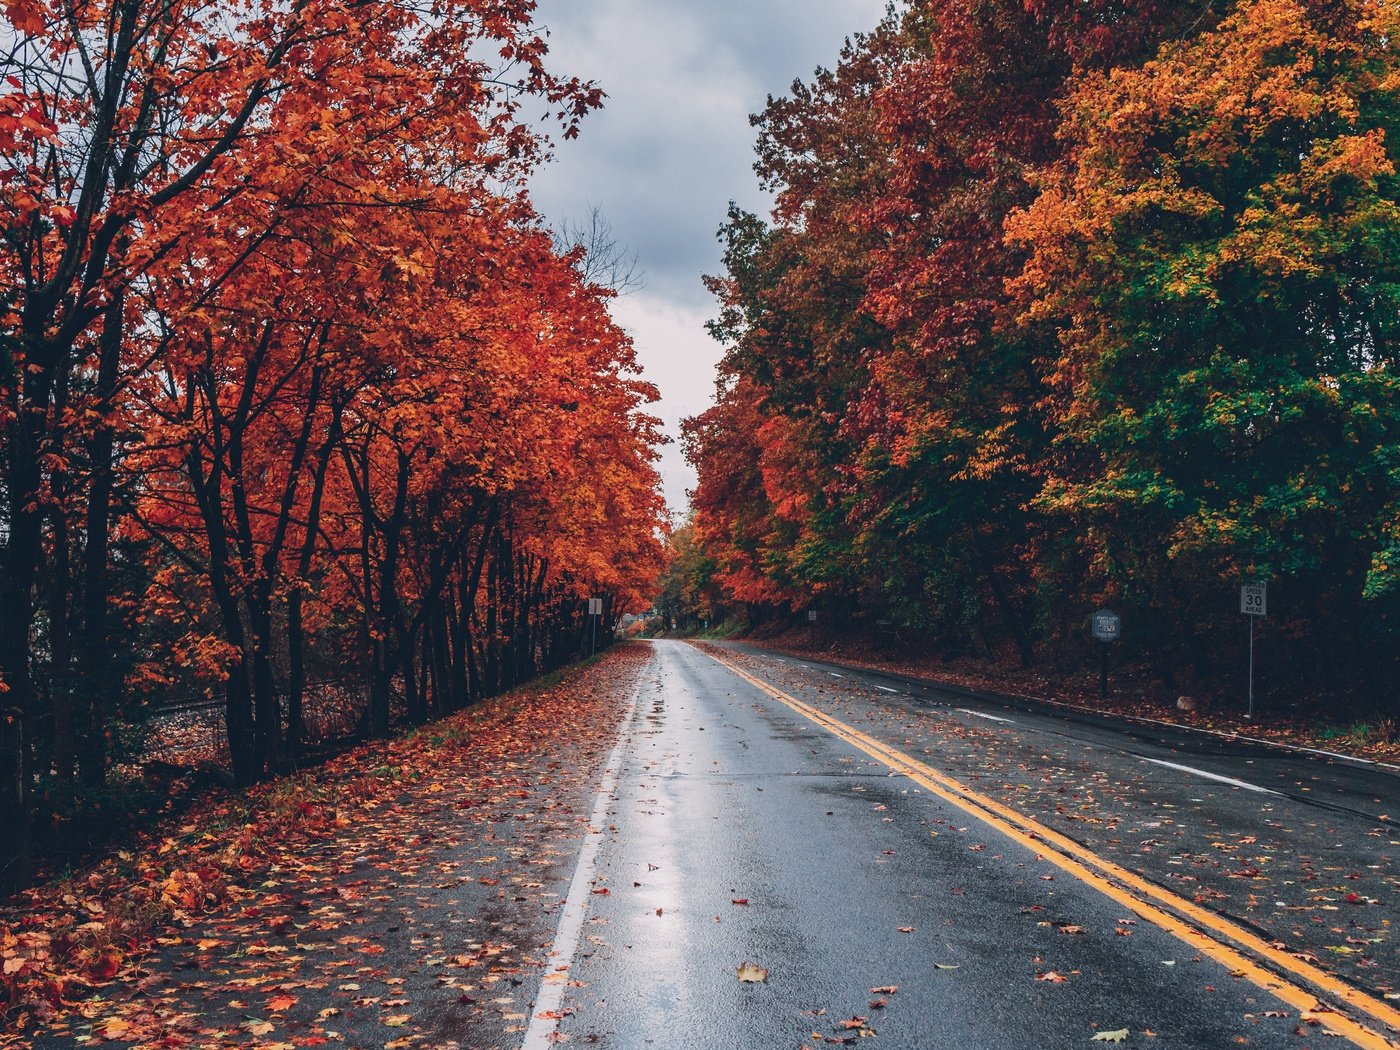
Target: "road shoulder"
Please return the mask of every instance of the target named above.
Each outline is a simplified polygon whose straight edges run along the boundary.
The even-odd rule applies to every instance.
[[[627,644],[543,687],[528,687],[386,743],[356,749],[313,772],[218,799],[64,885],[38,888],[0,913],[7,959],[36,959],[40,968],[0,1045],[260,1046],[318,1045],[480,1047],[516,1045],[531,1008],[603,762],[648,646]]]

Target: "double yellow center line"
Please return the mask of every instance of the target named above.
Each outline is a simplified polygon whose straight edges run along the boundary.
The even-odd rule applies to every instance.
[[[1246,979],[1298,1011],[1303,1020],[1314,1020],[1366,1050],[1392,1050],[1400,1043],[1317,1000],[1319,991],[1392,1032],[1400,1032],[1400,1010],[1353,987],[1333,975],[1290,954],[1247,929],[1100,856],[1079,842],[981,793],[779,689],[709,651],[700,650],[751,685],[944,800],[1033,851],[1038,857],[1062,869],[1230,970],[1233,976]]]

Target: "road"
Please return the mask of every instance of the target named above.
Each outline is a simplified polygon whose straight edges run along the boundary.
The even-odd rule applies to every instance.
[[[1395,833],[1400,778],[1386,768],[1082,713],[731,645],[667,641],[616,648],[554,682],[328,763],[304,789],[335,824],[257,849],[271,861],[217,902],[158,931],[131,971],[55,1008],[30,1030],[0,1033],[0,1046],[60,1050],[76,1047],[344,1047],[371,1050],[546,1050],[557,1045],[759,1050],[851,1044],[912,1050],[1038,1050],[1105,1045],[1151,1048],[1398,1046]],[[217,823],[240,810],[232,797],[211,811]]]
[[[1396,1011],[1394,815],[1400,820],[1399,780],[1386,770],[1148,726],[1120,725],[744,649],[659,641],[636,689],[593,814],[594,831],[580,853],[524,1042],[526,1050],[567,1042],[614,1047],[798,1047],[850,1040],[884,1047],[1045,1048],[1099,1045],[1176,1047],[1385,1045]],[[767,971],[765,980],[740,981],[743,962]]]

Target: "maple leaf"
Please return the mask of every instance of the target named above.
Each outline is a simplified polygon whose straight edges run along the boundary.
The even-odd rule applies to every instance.
[[[1130,1034],[1128,1028],[1109,1031],[1099,1031],[1090,1039],[1092,1041],[1120,1043],[1126,1040]]]
[[[94,1031],[98,1033],[105,1041],[118,1041],[126,1038],[131,1029],[129,1023],[120,1017],[107,1017],[98,1022],[94,1027]]]
[[[740,964],[736,971],[739,982],[766,982],[769,974],[768,970],[746,960]]]
[[[108,948],[89,963],[88,971],[91,976],[98,980],[111,980],[120,970],[122,956],[120,951],[115,948]]]

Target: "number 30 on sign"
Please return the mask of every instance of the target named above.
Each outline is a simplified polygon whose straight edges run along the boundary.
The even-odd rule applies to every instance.
[[[1243,614],[1262,617],[1266,615],[1267,603],[1266,583],[1242,585],[1240,595],[1240,612]]]

